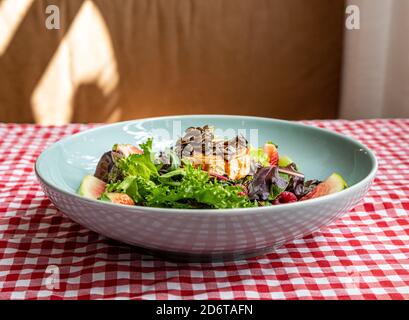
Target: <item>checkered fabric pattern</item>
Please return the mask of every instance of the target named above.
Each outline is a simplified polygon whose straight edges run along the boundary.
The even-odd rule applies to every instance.
[[[309,236],[289,243],[275,252],[257,258],[225,263],[173,263],[138,254],[132,247],[108,239],[88,230],[68,219],[52,205],[42,192],[34,174],[33,167],[36,158],[45,147],[64,136],[86,129],[91,125],[69,125],[60,127],[12,124],[0,124],[0,298],[9,299],[253,299],[409,299],[409,120],[398,120],[332,121],[306,121],[306,123],[330,129],[358,139],[375,151],[379,162],[379,172],[371,189],[362,203],[331,225]],[[49,283],[51,278],[60,282]]]

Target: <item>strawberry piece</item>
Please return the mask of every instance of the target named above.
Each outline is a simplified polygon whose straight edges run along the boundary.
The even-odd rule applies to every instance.
[[[281,204],[288,203],[297,202],[297,198],[295,194],[291,192],[287,191],[283,191],[274,201],[274,204]]]
[[[267,144],[264,145],[264,151],[267,155],[271,166],[277,166],[279,158],[278,151],[275,145],[267,143]]]

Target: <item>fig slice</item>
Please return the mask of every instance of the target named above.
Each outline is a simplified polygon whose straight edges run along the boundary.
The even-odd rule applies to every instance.
[[[106,182],[114,181],[122,177],[116,165],[116,161],[121,158],[127,157],[132,154],[141,154],[144,152],[136,147],[130,144],[115,144],[112,149],[112,151],[109,151],[103,154],[98,163],[94,175],[95,177]]]
[[[125,157],[127,157],[132,154],[142,154],[143,152],[143,151],[131,144],[115,144],[112,149],[112,151],[117,152],[121,154]]]
[[[94,175],[97,178],[105,182],[109,182],[108,181],[109,174],[115,165],[114,156],[112,151],[107,151],[109,152],[104,153],[100,159],[97,165]]]
[[[299,200],[301,201],[316,198],[341,191],[346,188],[347,188],[347,184],[343,177],[340,174],[336,173],[331,174],[326,180],[320,183],[311,191],[306,195]]]
[[[105,182],[91,175],[86,175],[83,179],[79,189],[79,194],[82,196],[92,199],[98,199],[102,194],[105,190],[106,185]]]
[[[104,198],[103,200],[112,202],[113,203],[127,205],[135,205],[135,203],[133,199],[128,195],[124,193],[118,193],[110,192],[112,193],[108,193],[104,194]]]

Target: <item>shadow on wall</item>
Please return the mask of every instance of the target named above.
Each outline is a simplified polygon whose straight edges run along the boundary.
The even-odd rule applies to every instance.
[[[119,109],[117,105],[117,95],[114,91],[107,96],[99,86],[94,83],[90,83],[86,84],[82,84],[77,88],[72,102],[73,110],[71,118],[72,122],[84,122],[88,123],[111,122],[120,118]]]
[[[4,30],[8,30],[8,41],[4,41],[0,57],[0,101],[2,108],[1,117],[3,121],[28,122],[35,122],[43,124],[63,124],[72,121],[86,122],[106,121],[118,114],[114,105],[119,77],[110,35],[100,11],[93,1],[85,0],[55,1],[44,1],[22,0],[18,2],[11,0],[3,0],[0,4],[0,17]],[[47,6],[52,4],[60,7],[60,29],[48,30],[45,25]]]
[[[18,14],[21,21],[15,31],[8,44],[3,44],[5,48],[0,58],[0,99],[3,121],[28,122],[34,122],[34,115],[32,110],[31,99],[33,93],[47,68],[50,61],[53,57],[66,33],[70,25],[77,13],[83,1],[81,0],[73,0],[70,4],[70,11],[61,19],[62,25],[60,30],[54,30],[51,32],[45,28],[44,24],[45,18],[45,9],[48,4],[46,1],[36,1],[22,0],[28,8],[22,11],[14,12],[13,7],[18,2],[7,0],[3,0],[0,8],[3,22],[14,14]],[[52,1],[58,5],[62,5],[64,1]]]
[[[8,86],[2,88],[0,94],[1,99],[10,98],[1,104],[9,110],[7,116],[11,121],[30,122],[34,121],[43,124],[63,124],[72,121],[105,121],[110,119],[109,111],[115,111],[112,102],[116,92],[119,78],[110,35],[103,18],[95,4],[91,1],[62,1],[53,3],[60,8],[61,29],[57,30],[50,30],[45,27],[46,16],[45,9],[50,4],[46,1],[20,0],[19,5],[26,4],[26,10],[19,10],[21,22],[9,44],[5,44],[6,48],[0,59],[0,66],[3,78],[0,83],[8,82]],[[0,6],[0,10],[7,11],[8,15],[3,20],[10,22],[9,16],[17,2],[8,0],[4,0]],[[98,99],[99,95],[95,95],[97,86],[106,99]],[[79,87],[82,99],[77,99]],[[83,119],[77,115],[89,115]],[[84,92],[84,88],[92,89]],[[104,119],[97,115],[105,115]],[[7,80],[11,75],[12,81]],[[93,114],[97,116],[88,117]]]
[[[0,43],[0,122],[36,122],[46,124],[61,124],[69,122],[104,122],[167,114],[210,113],[247,114],[291,119],[334,118],[337,114],[341,58],[344,1],[311,0],[307,3],[303,0],[284,1],[278,0],[264,1],[228,0],[213,2],[193,0],[189,1],[171,0],[133,1],[81,0],[0,0],[0,39],[7,39]],[[58,30],[48,30],[45,26],[47,5],[57,5],[60,9],[62,27]]]

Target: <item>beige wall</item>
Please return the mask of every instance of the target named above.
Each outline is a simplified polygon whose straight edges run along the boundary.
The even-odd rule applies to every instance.
[[[336,118],[338,106],[344,10],[343,0],[251,0],[123,0],[119,1],[103,0],[58,0],[49,1],[33,0],[27,7],[10,41],[0,53],[0,121],[52,123],[112,121],[167,114],[214,113],[246,114],[295,119]],[[61,30],[47,30],[44,24],[45,8],[49,4],[57,4],[61,9]],[[2,6],[6,0],[0,2],[0,19]]]
[[[407,34],[409,27],[409,1],[403,0],[348,0],[348,3],[360,6],[361,26],[360,30],[346,31],[345,36],[345,52],[343,72],[341,108],[340,113],[341,117],[349,119],[370,118],[393,118],[398,117],[405,118],[409,117],[409,61],[408,57],[409,41]]]

